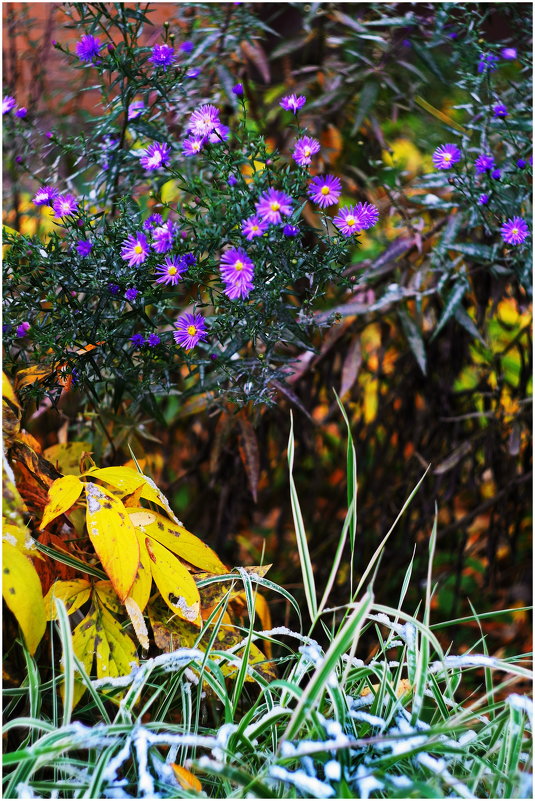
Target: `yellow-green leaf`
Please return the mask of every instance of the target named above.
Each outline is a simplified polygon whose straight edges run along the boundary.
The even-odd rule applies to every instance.
[[[95,591],[98,597],[99,601],[111,611],[117,614],[123,614],[123,606],[116,593],[110,581],[104,580],[100,580],[95,583]]]
[[[80,461],[82,454],[91,452],[92,448],[91,443],[82,441],[63,443],[56,444],[47,448],[43,452],[43,456],[55,466],[64,475],[71,475],[80,476]]]
[[[108,491],[91,482],[87,482],[86,487],[87,508],[86,523],[89,536],[102,565],[122,603],[128,595],[137,573],[139,561],[139,545],[134,528],[121,502]]]
[[[102,678],[126,675],[131,672],[133,665],[137,664],[138,660],[135,646],[132,640],[122,629],[121,625],[105,608],[101,608],[97,623],[96,647],[97,667],[97,677]]]
[[[8,607],[14,615],[22,631],[29,653],[34,654],[46,628],[45,608],[40,581],[32,561],[13,545],[3,540],[2,546],[3,562],[3,579],[2,590],[4,599]]]
[[[155,540],[146,536],[142,547],[146,549],[150,560],[151,573],[164,601],[174,613],[189,622],[200,624],[200,599],[197,587],[191,575],[178,559],[168,550]]]
[[[26,527],[22,525],[7,523],[5,516],[2,519],[2,539],[15,547],[24,554],[30,555],[34,558],[43,558],[37,548],[35,541]]]
[[[167,548],[185,560],[207,572],[217,575],[227,573],[227,569],[212,549],[196,536],[185,529],[155,512],[148,512],[140,508],[133,507],[128,509],[135,526],[140,528]],[[149,518],[150,514],[154,519]]]
[[[67,475],[55,480],[50,487],[48,492],[49,500],[45,508],[40,528],[44,529],[51,521],[71,508],[78,499],[85,485],[75,475]]]
[[[55,620],[57,613],[54,598],[60,599],[64,602],[68,614],[71,614],[82,606],[89,598],[91,591],[91,585],[89,581],[85,579],[76,579],[78,580],[65,581],[57,580],[50,588],[44,600],[46,616],[46,620]]]

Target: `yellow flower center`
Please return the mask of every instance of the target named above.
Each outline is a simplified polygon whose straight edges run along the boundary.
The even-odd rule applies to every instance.
[[[192,148],[193,150],[198,152],[200,149],[200,142],[197,141],[193,143]]]
[[[306,157],[310,156],[311,152],[311,150],[309,146],[305,146],[304,151],[303,149],[304,154]]]
[[[513,235],[517,235],[519,233],[519,229],[517,227],[513,227],[515,228],[512,228],[511,232]]]
[[[191,325],[187,327],[187,332],[190,336],[194,336],[197,332],[196,326],[195,325]]]
[[[141,254],[143,251],[143,249],[141,245],[137,244],[134,248],[134,252],[137,254]]]
[[[273,211],[278,211],[280,208],[280,203],[276,202],[278,201],[273,201],[270,205],[270,209]]]
[[[244,265],[242,261],[238,260],[239,261],[236,261],[234,266],[235,268],[235,270],[240,271],[243,269]]]
[[[328,195],[330,192],[330,190],[328,186],[324,185],[321,189],[320,191],[322,195]]]
[[[351,226],[355,225],[355,223],[356,221],[354,216],[350,215],[346,217],[346,225]]]
[[[257,232],[259,230],[259,226],[257,225],[253,225],[251,228],[252,232]]]
[[[442,155],[444,156],[443,157],[444,161],[448,162],[451,160],[452,156],[450,153],[446,153]]]
[[[174,266],[172,266],[168,268],[168,275],[173,276],[178,272],[177,268]]]

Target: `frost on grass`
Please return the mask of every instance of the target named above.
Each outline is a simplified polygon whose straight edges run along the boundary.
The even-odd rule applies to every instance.
[[[371,793],[377,790],[382,790],[384,786],[384,783],[376,778],[371,768],[364,765],[365,764],[360,764],[357,769],[354,779],[358,787],[359,797],[362,799],[369,799]]]
[[[269,769],[269,776],[274,779],[293,785],[296,789],[306,797],[319,798],[329,798],[335,795],[335,791],[333,787],[317,778],[308,776],[303,770],[298,770],[293,772],[279,766],[275,765]]]

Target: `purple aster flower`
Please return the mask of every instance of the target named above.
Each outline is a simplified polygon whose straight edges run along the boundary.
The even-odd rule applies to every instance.
[[[122,244],[121,256],[123,260],[128,261],[129,266],[133,267],[142,264],[146,259],[149,253],[149,246],[146,237],[143,233],[139,232],[134,235],[130,235]]]
[[[358,231],[367,229],[375,225],[378,219],[379,215],[378,209],[371,204],[365,203],[359,203],[353,207],[344,207],[337,216],[333,218],[333,222],[345,236],[350,236]]]
[[[267,223],[278,224],[282,222],[282,215],[287,216],[291,214],[292,199],[287,195],[281,191],[272,188],[263,193],[255,207],[257,212]]]
[[[55,188],[48,186],[42,186],[37,192],[32,201],[36,205],[52,205],[53,200],[58,196],[58,192]]]
[[[224,294],[231,299],[244,298],[248,296],[250,292],[254,287],[252,281],[254,274],[254,264],[244,250],[232,248],[223,253],[220,260],[220,270],[222,278],[225,284]]]
[[[15,98],[8,95],[3,97],[2,108],[2,113],[3,115],[11,111],[15,107],[16,103]]]
[[[300,232],[298,227],[294,225],[288,224],[286,224],[283,228],[283,235],[289,237],[293,237],[297,236]]]
[[[519,217],[514,217],[505,221],[500,230],[502,237],[507,244],[517,245],[522,243],[529,234],[529,230],[525,221]]]
[[[152,248],[158,253],[165,253],[171,249],[176,231],[175,225],[169,220],[165,223],[154,230],[152,235],[153,241]]]
[[[284,96],[279,103],[282,108],[296,114],[298,110],[302,108],[306,102],[306,97],[302,95],[298,96],[294,94],[287,95],[289,96]]]
[[[133,287],[126,290],[124,295],[125,299],[131,302],[135,301],[135,300],[139,293],[138,289],[134,287]]]
[[[208,141],[213,144],[216,144],[227,140],[229,136],[230,128],[223,124],[219,123],[209,135],[208,133]]]
[[[309,195],[315,203],[324,208],[337,203],[341,194],[342,185],[340,179],[332,175],[318,176],[313,179],[309,185]]]
[[[228,178],[227,181],[228,185],[231,186],[231,187],[236,185],[238,181],[238,180],[235,176],[231,174]]]
[[[243,95],[244,91],[243,89],[243,85],[240,83],[235,84],[232,89],[233,94],[239,97]]]
[[[186,53],[190,53],[193,49],[194,46],[192,42],[188,41],[184,41],[186,42],[181,43],[179,48],[182,52]]]
[[[191,79],[197,78],[201,71],[199,68],[194,68],[189,70],[188,71],[185,76],[187,78],[193,78]]]
[[[195,264],[196,262],[196,258],[193,253],[187,253],[182,256],[183,260],[186,265],[187,266],[191,266]]]
[[[151,333],[145,341],[145,344],[149,346],[150,347],[156,347],[161,341],[161,339],[157,334]]]
[[[113,295],[117,295],[119,293],[120,289],[119,285],[118,285],[114,283],[109,283],[107,287],[109,292]]]
[[[180,257],[172,256],[174,257],[166,257],[164,264],[159,264],[156,268],[156,273],[159,277],[156,279],[156,283],[176,285],[183,275],[187,270],[187,265],[184,259]]]
[[[19,338],[25,337],[30,328],[31,327],[29,322],[26,321],[17,326],[16,331],[16,336]]]
[[[76,53],[81,61],[92,62],[98,55],[99,51],[102,46],[98,39],[90,35],[86,35],[76,44]]]
[[[521,158],[517,160],[516,165],[518,167],[521,169],[523,169],[526,167],[527,163],[524,159]]]
[[[203,137],[209,134],[221,124],[219,120],[219,110],[214,106],[210,104],[205,104],[194,110],[190,117],[188,128],[193,134]]]
[[[496,104],[493,108],[494,117],[502,118],[508,116],[508,112],[507,108],[504,104],[500,103]]]
[[[497,56],[491,53],[481,54],[480,59],[477,66],[477,72],[480,74],[486,71],[492,72],[496,70],[497,66],[496,62],[499,60]]]
[[[136,347],[140,347],[144,345],[145,344],[145,340],[143,335],[138,333],[134,335],[130,338],[130,342],[136,346]]]
[[[59,218],[72,215],[78,210],[78,204],[76,199],[73,195],[67,194],[69,195],[60,195],[55,198],[53,202],[54,215]]]
[[[484,205],[488,204],[490,198],[488,194],[484,193],[479,196],[478,201],[479,205]]]
[[[24,118],[27,114],[27,109],[24,107],[20,107],[20,108],[16,110],[15,115],[16,117],[20,118]]]
[[[185,313],[184,315],[180,316],[175,324],[177,330],[173,332],[173,336],[176,343],[187,350],[191,349],[197,345],[199,341],[205,340],[207,336],[206,331],[206,324],[202,315],[198,314]]]
[[[152,230],[156,227],[162,225],[163,221],[162,214],[156,213],[149,216],[143,223],[143,228],[148,231]]]
[[[268,223],[258,215],[254,215],[242,221],[242,234],[250,241],[256,237],[262,236],[268,227]]]
[[[487,154],[482,154],[475,160],[474,165],[477,173],[482,174],[489,170],[493,169],[495,164],[493,155]]]
[[[130,103],[128,107],[127,116],[128,120],[134,119],[140,116],[145,108],[143,101],[135,101]]]
[[[86,240],[81,240],[76,243],[76,249],[78,253],[82,258],[88,256],[91,251],[93,246],[91,242]]]
[[[501,55],[504,60],[515,60],[517,57],[517,50],[514,48],[505,48],[501,50]]]
[[[183,155],[189,157],[197,155],[202,149],[206,141],[206,137],[202,136],[194,136],[192,135],[185,139],[183,143]]]
[[[502,172],[499,168],[495,168],[497,169],[492,170],[491,175],[492,178],[496,180],[498,180],[501,178]]]
[[[153,142],[141,156],[140,161],[141,166],[148,170],[156,169],[164,165],[169,161],[170,155],[170,147],[165,143]]]
[[[162,45],[156,45],[153,47],[152,54],[149,61],[158,67],[161,67],[165,69],[173,63],[174,59],[174,49],[164,44]]]
[[[461,152],[455,144],[446,144],[438,147],[433,154],[432,159],[434,166],[438,169],[449,169],[461,159]]]
[[[299,166],[306,166],[310,165],[312,156],[320,151],[320,142],[312,137],[304,136],[296,141],[294,150],[292,156]]]

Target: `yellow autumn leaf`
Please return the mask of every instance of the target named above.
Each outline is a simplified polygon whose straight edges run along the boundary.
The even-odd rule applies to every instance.
[[[87,674],[90,676],[95,654],[95,639],[97,611],[93,604],[89,612],[73,631],[72,640],[72,646],[74,652],[82,664]],[[85,692],[86,688],[82,681],[75,680],[74,687],[73,705],[75,707]],[[63,686],[62,688],[62,697],[63,695]]]
[[[131,672],[133,665],[138,663],[136,649],[132,640],[122,629],[121,625],[106,608],[101,607],[97,619],[96,632],[95,637],[97,677],[102,678],[126,675]]]
[[[152,575],[150,566],[151,562],[147,549],[144,547],[144,534],[135,528],[140,548],[140,557],[135,579],[133,584],[128,595],[137,603],[142,612],[144,610],[148,602],[152,585]]]
[[[56,606],[54,602],[55,598],[61,599],[64,603],[68,614],[71,614],[78,609],[89,599],[91,591],[91,585],[89,581],[85,579],[76,579],[78,580],[65,581],[57,580],[50,588],[44,600],[46,617],[47,620],[55,620],[57,613]]]
[[[45,608],[40,581],[32,561],[13,545],[8,542],[2,541],[3,575],[2,591],[5,602],[17,620],[22,631],[29,653],[34,654],[46,628]]]
[[[146,482],[143,475],[131,468],[125,467],[108,467],[106,468],[92,468],[83,474],[91,479],[95,478],[108,483],[127,494],[132,493]]]
[[[185,790],[188,791],[202,792],[202,784],[196,776],[184,767],[171,762],[171,764],[176,778],[181,787]]]
[[[136,526],[144,531],[174,553],[183,559],[209,573],[216,574],[223,574],[229,571],[212,549],[201,540],[181,526],[176,524],[155,512],[149,512],[141,508],[132,507],[127,510]]]
[[[40,527],[43,530],[51,521],[71,508],[78,499],[85,485],[75,475],[67,475],[55,480],[50,487],[48,493],[49,500],[45,508]]]
[[[151,537],[145,536],[142,548],[146,550],[149,556],[151,573],[163,599],[170,609],[180,617],[194,624],[200,624],[200,599],[197,587],[190,573],[172,553]]]
[[[3,371],[2,376],[2,397],[10,402],[14,406],[20,410],[20,404],[9,379]]]
[[[2,519],[2,539],[15,547],[21,552],[34,558],[43,559],[42,555],[38,550],[34,540],[29,531],[25,526],[8,523],[4,516]]]
[[[89,537],[105,571],[121,601],[124,602],[134,581],[138,569],[139,559],[139,546],[134,528],[121,502],[107,490],[88,481],[85,487],[87,501],[86,522]]]
[[[100,580],[95,583],[94,588],[99,601],[111,611],[117,614],[123,614],[123,609],[122,604],[117,595],[112,585],[111,581],[105,580]]]

